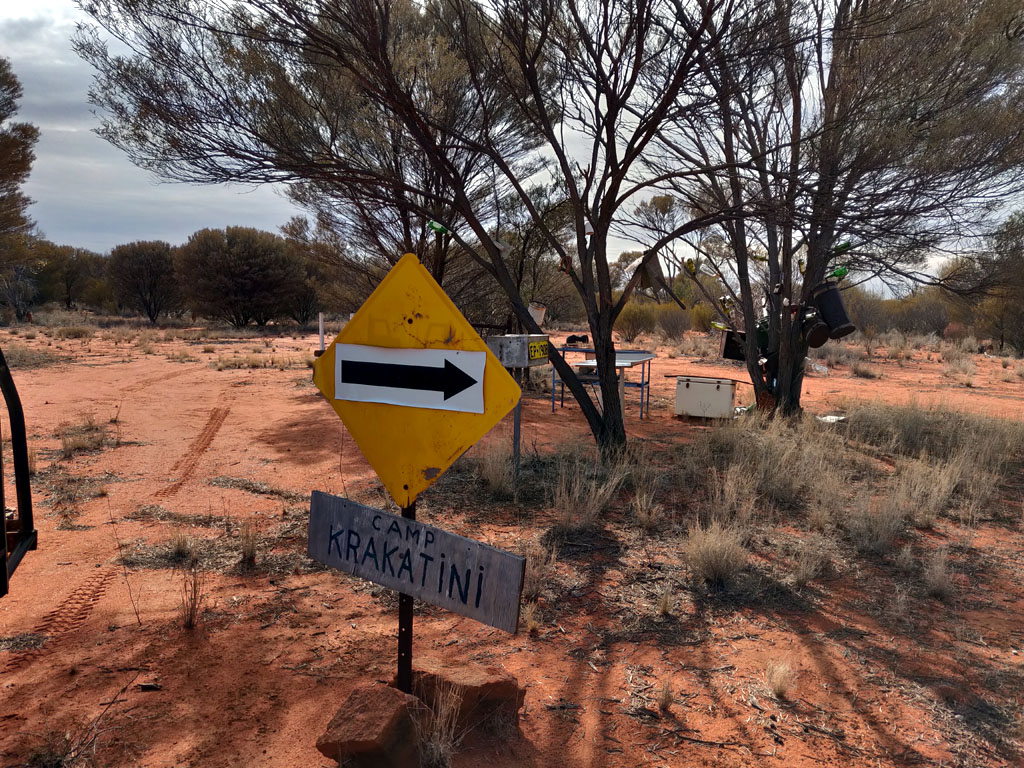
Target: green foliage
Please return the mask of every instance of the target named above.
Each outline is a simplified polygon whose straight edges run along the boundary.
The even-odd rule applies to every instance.
[[[18,101],[22,94],[22,88],[7,59],[0,58],[0,238],[27,233],[31,223],[25,214],[31,200],[21,192],[20,187],[28,177],[34,157],[33,147],[38,138],[38,129],[30,124],[10,121],[18,110]]]
[[[244,227],[229,227],[224,230],[206,229],[194,233],[177,252],[176,265],[187,305],[197,314],[228,321],[235,327],[242,327],[254,321],[261,326],[294,308],[307,287],[304,264],[293,249],[288,248],[285,240],[271,233]]]
[[[62,246],[46,241],[40,241],[36,248],[41,264],[39,275],[39,300],[41,304],[53,301],[62,304],[66,310],[71,310],[84,303],[95,309],[102,309],[104,304],[109,304],[111,296],[109,286],[105,290],[97,290],[97,283],[105,283],[106,260],[100,255],[87,250],[70,246]],[[101,299],[93,304],[94,299]]]
[[[679,340],[690,327],[691,321],[690,313],[681,309],[676,304],[663,304],[658,307],[656,313],[656,320],[658,329],[667,340]]]
[[[615,328],[620,334],[625,342],[632,343],[640,334],[652,333],[656,326],[656,312],[655,305],[636,301],[630,301],[624,306],[615,323]]]
[[[160,315],[176,308],[179,304],[179,294],[170,245],[162,241],[141,241],[118,246],[111,251],[107,266],[108,278],[117,301],[123,305],[142,312],[154,325]]]
[[[705,333],[711,330],[711,323],[717,316],[711,306],[706,303],[700,303],[691,306],[689,311],[691,324],[693,330]]]

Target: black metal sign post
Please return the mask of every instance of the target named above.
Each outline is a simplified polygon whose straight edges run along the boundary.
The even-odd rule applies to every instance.
[[[0,543],[0,570],[0,598],[8,593],[10,577],[18,566],[26,552],[37,548],[37,533],[34,527],[28,458],[28,450],[24,411],[7,362],[0,350],[0,388],[7,407],[11,430],[11,440],[17,504],[17,518],[9,528],[6,518],[6,504],[0,487],[0,533],[3,537]]]
[[[413,596],[400,592],[399,597],[399,619],[397,677],[396,681],[398,690],[408,694],[412,694],[412,650],[413,628],[413,608],[414,600]],[[401,508],[402,517],[406,519],[415,520],[415,499],[408,506]]]

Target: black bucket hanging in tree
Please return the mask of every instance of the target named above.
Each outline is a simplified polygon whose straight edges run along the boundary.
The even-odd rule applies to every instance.
[[[849,335],[856,330],[856,326],[851,322],[843,304],[837,281],[847,274],[847,268],[839,267],[830,274],[826,280],[815,287],[812,291],[812,300],[817,311],[818,316],[829,328],[829,338],[836,339]]]

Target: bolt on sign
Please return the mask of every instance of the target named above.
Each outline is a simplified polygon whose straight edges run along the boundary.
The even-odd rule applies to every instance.
[[[397,590],[413,597],[514,634],[518,623],[519,601],[525,567],[524,558],[423,523],[317,491],[312,492],[307,553],[311,558],[331,567]]]
[[[405,508],[510,411],[521,397],[519,387],[461,313],[412,253],[403,256],[314,364],[314,382],[330,403],[396,503]]]

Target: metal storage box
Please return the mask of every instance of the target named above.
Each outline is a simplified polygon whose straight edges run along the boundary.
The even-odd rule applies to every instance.
[[[542,365],[548,363],[548,336],[543,334],[502,335],[488,336],[486,340],[487,345],[505,368],[524,368]]]
[[[733,405],[735,390],[735,382],[728,379],[707,378],[686,376],[679,376],[677,380],[674,407],[675,414],[706,418],[730,418],[733,414]]]

